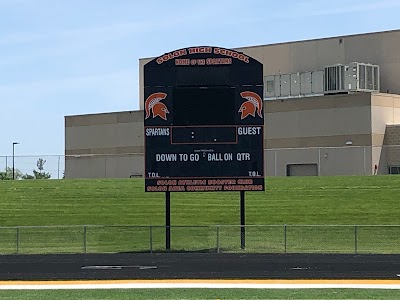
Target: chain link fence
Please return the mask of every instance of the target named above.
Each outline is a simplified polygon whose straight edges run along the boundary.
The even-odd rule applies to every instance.
[[[291,148],[268,149],[264,150],[265,158],[265,176],[291,176],[314,175],[325,176],[348,175],[400,174],[400,145],[388,145],[386,146],[359,146],[325,147]],[[50,174],[52,179],[71,178],[117,178],[142,177],[144,173],[144,153],[121,153],[119,154],[91,154],[69,155],[15,156],[0,156],[0,173],[7,169],[12,172],[13,164],[16,173],[23,175],[27,174],[32,175],[34,170],[38,170],[37,165],[38,160],[42,158],[45,162],[43,171]]]
[[[387,226],[369,225],[251,225],[244,226],[246,245],[243,249],[241,242],[241,226],[219,225],[215,226],[171,226],[171,252],[202,252],[225,253],[330,253],[353,254],[400,254],[400,225]],[[165,238],[166,230],[165,226],[34,226],[0,227],[0,254],[50,254],[73,253],[94,253],[165,252]]]
[[[50,179],[61,179],[64,177],[65,165],[65,155],[39,155],[37,156],[0,156],[0,172],[4,172],[7,171],[7,174],[10,179],[12,178],[12,171],[14,166],[15,179],[22,179],[23,176],[29,175],[34,176],[33,170],[39,172],[38,165],[38,162],[41,158],[44,162],[42,171],[51,175]]]
[[[357,146],[290,148],[268,149],[264,150],[265,158],[265,176],[293,176],[300,175],[306,171],[307,175],[333,176],[338,175],[367,175],[390,174],[400,174],[400,145],[390,145],[385,146]],[[52,179],[71,178],[117,178],[142,177],[144,173],[144,153],[122,153],[120,154],[96,154],[62,155],[12,156],[0,156],[0,172],[8,171],[8,177],[12,177],[13,165],[16,175],[16,179],[20,179],[24,174],[32,175],[34,170],[38,171],[37,163],[40,159],[44,160],[43,171],[50,174]]]

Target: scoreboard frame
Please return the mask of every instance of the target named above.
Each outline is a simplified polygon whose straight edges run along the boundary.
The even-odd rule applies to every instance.
[[[164,54],[144,65],[144,92],[145,100],[144,123],[145,167],[145,192],[151,192],[257,191],[265,191],[264,174],[264,129],[263,106],[263,67],[260,62],[241,52],[219,47],[200,46],[180,49]],[[176,106],[178,102],[174,102],[174,91],[180,91],[184,89],[189,103],[178,101],[186,105],[184,109]],[[192,119],[185,120],[187,125],[179,125],[185,117],[184,112],[192,106],[199,111],[191,111]],[[230,99],[218,102],[221,89],[229,89]],[[223,116],[231,121],[222,124],[218,114],[225,109],[230,109]],[[202,91],[207,91],[207,95],[214,97],[211,102],[201,97]],[[174,124],[174,110],[181,115]],[[204,116],[204,123],[199,124],[199,116]]]

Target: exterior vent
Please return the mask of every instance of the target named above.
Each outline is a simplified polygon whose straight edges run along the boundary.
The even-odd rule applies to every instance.
[[[313,96],[322,95],[324,94],[323,85],[324,71],[308,71],[306,72],[302,72],[289,74],[271,75],[264,77],[264,99],[269,100],[275,99],[290,98],[295,98]]]
[[[329,66],[325,67],[324,74],[325,78],[324,85],[324,92],[327,93],[336,93],[341,92],[345,90],[345,66],[343,65],[337,65],[335,66]]]
[[[380,88],[379,83],[379,66],[370,64],[353,62],[347,65],[340,64],[332,66],[326,66],[324,69],[324,93],[327,94],[333,93],[354,92],[364,91],[367,92],[379,92]]]
[[[328,94],[357,92],[380,92],[380,87],[379,82],[380,78],[379,67],[380,66],[366,63],[353,62],[348,64],[340,64],[327,66],[322,70],[309,71],[287,74],[272,75],[264,76],[264,99],[267,100],[308,97]]]

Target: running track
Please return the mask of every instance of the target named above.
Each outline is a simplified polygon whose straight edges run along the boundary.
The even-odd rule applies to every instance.
[[[265,280],[278,279],[282,280],[289,279],[352,279],[389,280],[400,283],[400,255],[352,255],[314,254],[260,254],[172,253],[155,254],[134,253],[130,254],[97,254],[75,255],[20,255],[0,256],[0,281],[79,280],[101,280],[192,279],[252,279]]]

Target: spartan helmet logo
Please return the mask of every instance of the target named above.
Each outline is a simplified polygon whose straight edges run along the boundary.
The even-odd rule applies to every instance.
[[[167,121],[167,113],[170,113],[169,112],[166,105],[165,104],[160,102],[162,100],[166,98],[168,94],[160,92],[159,92],[151,94],[146,100],[145,103],[145,110],[146,114],[145,119],[148,119],[150,116],[151,110],[153,114],[153,118],[157,117],[158,116],[163,119]]]
[[[254,117],[255,117],[255,113],[257,109],[257,111],[258,117],[263,118],[262,111],[263,106],[263,102],[260,96],[257,94],[253,92],[249,91],[245,91],[240,93],[241,97],[247,100],[243,103],[242,104],[238,112],[242,113],[241,114],[241,119],[245,119],[248,115],[252,115]]]

